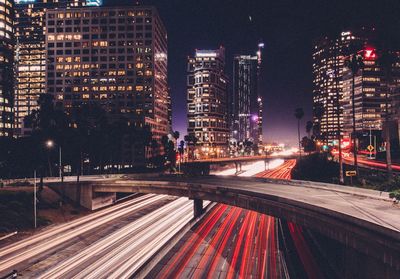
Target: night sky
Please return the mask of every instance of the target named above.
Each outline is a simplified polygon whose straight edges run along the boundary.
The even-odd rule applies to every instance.
[[[274,0],[146,0],[139,3],[153,4],[157,7],[168,32],[169,53],[169,83],[171,90],[173,106],[173,128],[186,136],[186,70],[187,56],[193,55],[195,49],[214,49],[222,45],[226,48],[227,73],[231,77],[234,54],[255,54],[259,40],[265,42],[264,59],[262,73],[262,94],[264,98],[264,135],[267,141],[283,142],[295,144],[297,135],[297,123],[293,114],[296,107],[302,107],[306,114],[302,121],[302,127],[312,116],[312,52],[313,40],[324,35],[335,35],[348,28],[363,26],[375,27],[379,30],[384,30],[383,34],[390,38],[400,39],[400,0],[373,1],[337,0]],[[108,5],[115,5],[137,2],[122,0],[105,0]]]

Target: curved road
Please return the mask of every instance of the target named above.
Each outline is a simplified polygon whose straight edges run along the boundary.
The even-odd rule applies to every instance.
[[[128,278],[162,246],[193,218],[193,202],[185,198],[175,198],[163,195],[148,194],[116,205],[70,222],[45,230],[19,242],[0,248],[0,276],[7,274],[15,268],[22,278]]]
[[[190,232],[186,234],[178,244],[150,273],[146,278],[258,278],[289,278],[285,260],[282,254],[278,237],[278,219],[267,215],[235,207],[219,204]],[[290,160],[271,170],[258,172],[257,177],[290,179],[291,169],[296,165],[296,160]],[[260,167],[259,171],[264,168],[264,163],[257,163],[247,166],[241,176],[253,176],[254,170]],[[229,173],[229,169],[220,173],[222,174]]]

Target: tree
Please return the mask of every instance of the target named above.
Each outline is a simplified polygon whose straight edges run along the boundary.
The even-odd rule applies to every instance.
[[[358,176],[358,169],[357,154],[358,150],[357,141],[356,129],[355,108],[355,78],[358,73],[364,66],[363,58],[360,54],[355,53],[345,60],[345,67],[346,67],[351,71],[352,75],[352,108],[353,130],[352,136],[353,140],[353,145],[354,163],[356,170]]]
[[[173,137],[175,140],[177,148],[178,148],[178,140],[180,136],[180,135],[179,131],[174,131],[173,133]]]
[[[306,133],[308,134],[308,138],[311,138],[311,131],[313,127],[313,122],[311,121],[307,121],[306,126]]]
[[[295,112],[295,116],[298,121],[298,143],[300,155],[300,160],[301,158],[301,148],[300,131],[300,121],[303,117],[304,116],[304,112],[302,108],[296,108]]]
[[[321,103],[316,103],[314,106],[313,110],[313,114],[314,116],[318,121],[314,123],[313,124],[313,132],[315,136],[319,139],[323,139],[321,135],[321,124],[323,116],[325,112],[325,109],[323,104]]]
[[[179,131],[174,131],[173,133],[173,137],[175,140],[179,139],[180,135]]]
[[[377,62],[383,70],[387,89],[385,99],[385,131],[386,153],[387,172],[389,181],[392,180],[393,176],[392,164],[391,155],[391,146],[390,127],[389,123],[390,119],[389,104],[389,99],[391,98],[393,86],[393,74],[392,76],[393,65],[396,61],[395,55],[387,49],[384,49],[381,54],[378,58]]]
[[[190,134],[191,135],[186,135],[185,134],[184,139],[186,143],[186,145],[188,149],[188,160],[189,158],[190,152],[189,147],[191,146],[195,147],[193,149],[193,154],[195,149],[196,143],[197,145],[198,140],[194,135]],[[192,157],[194,160],[194,153],[193,155],[192,153]]]
[[[184,151],[185,141],[183,140],[181,140],[179,144],[178,151],[180,155],[180,162],[184,161],[183,160]]]
[[[308,152],[309,153],[313,151],[315,151],[315,143],[312,139],[307,137],[303,137],[301,141],[302,146],[304,150],[304,152]]]

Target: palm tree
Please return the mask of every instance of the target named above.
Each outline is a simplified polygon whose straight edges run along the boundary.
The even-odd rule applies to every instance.
[[[364,67],[363,57],[357,53],[352,55],[346,60],[345,61],[345,66],[351,71],[352,75],[352,107],[353,129],[353,145],[354,163],[356,170],[358,176],[358,172],[357,151],[358,151],[357,144],[356,128],[355,109],[355,77],[360,70]]]
[[[304,112],[302,108],[296,108],[295,112],[295,116],[298,121],[298,141],[300,156],[300,160],[301,158],[301,147],[300,130],[300,121],[303,117],[304,116]]]
[[[381,66],[383,70],[387,88],[386,92],[385,101],[385,131],[386,153],[386,159],[387,167],[388,181],[392,180],[393,174],[392,168],[391,151],[391,144],[390,131],[389,122],[390,118],[389,105],[389,100],[391,96],[393,86],[393,78],[392,73],[393,65],[396,61],[396,59],[392,52],[388,51],[388,49],[384,49],[382,53],[378,58],[377,64]],[[390,97],[389,95],[390,92]]]
[[[308,138],[311,138],[311,131],[313,127],[313,122],[311,121],[307,121],[306,126],[306,133],[308,134]]]
[[[189,149],[190,149],[190,146],[194,145],[193,149],[193,153],[194,153],[196,145],[198,141],[198,140],[194,135],[190,134],[191,135],[185,135],[184,137],[184,141],[186,142],[188,157],[188,161],[190,158],[190,154],[188,153],[191,153]],[[194,159],[194,154],[192,154],[192,159]]]
[[[176,145],[176,149],[178,149],[178,140],[180,136],[180,135],[179,131],[174,131],[173,134],[173,138],[175,139]]]

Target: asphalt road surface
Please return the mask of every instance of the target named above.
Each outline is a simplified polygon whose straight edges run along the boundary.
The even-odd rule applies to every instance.
[[[15,269],[22,278],[128,278],[132,274],[193,217],[193,202],[185,198],[175,198],[170,196],[149,194],[137,197],[133,199],[99,211],[74,221],[45,230],[17,243],[0,248],[0,276],[4,275]]]

